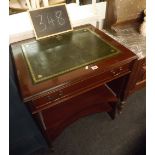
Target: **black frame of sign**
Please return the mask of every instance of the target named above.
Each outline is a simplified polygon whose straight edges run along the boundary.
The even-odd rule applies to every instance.
[[[38,9],[28,10],[33,27],[36,39],[37,40],[46,38],[51,36],[60,34],[65,33],[71,31],[73,31],[73,27],[72,27],[68,13],[66,8],[66,4],[65,3],[61,3],[63,4],[54,5],[46,7],[43,7]]]

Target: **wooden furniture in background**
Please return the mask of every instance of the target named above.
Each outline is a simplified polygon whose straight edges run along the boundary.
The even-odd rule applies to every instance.
[[[52,141],[62,132],[65,127],[74,121],[86,115],[98,112],[108,112],[113,119],[116,114],[116,108],[118,105],[118,101],[124,101],[127,97],[130,85],[129,81],[131,81],[132,77],[132,72],[134,65],[137,60],[137,56],[129,50],[104,33],[94,27],[90,25],[85,25],[80,27],[74,28],[74,30],[84,29],[89,29],[98,36],[104,41],[111,45],[119,51],[121,51],[117,54],[112,56],[87,65],[68,72],[36,83],[32,79],[31,74],[22,51],[22,45],[31,42],[35,41],[35,39],[30,39],[12,44],[11,47],[12,58],[14,62],[15,66],[15,70],[17,77],[22,100],[24,101],[26,105],[30,110],[33,117],[38,123],[48,141]],[[92,41],[97,49],[98,48],[96,45],[96,40]],[[73,37],[70,41],[74,41],[76,38]],[[91,67],[95,67],[97,69],[92,69]],[[45,71],[49,69],[46,67]],[[35,63],[35,56],[34,58],[33,58]],[[61,39],[62,36],[58,37]],[[62,46],[66,44],[64,43]],[[32,53],[36,51],[32,51]]]
[[[129,94],[131,94],[137,90],[146,86],[146,59],[145,55],[146,51],[146,47],[145,37],[140,34],[139,29],[141,24],[143,20],[143,12],[146,7],[146,1],[144,0],[138,1],[140,0],[124,0],[126,1],[118,0],[108,0],[107,3],[106,16],[104,25],[104,29],[108,32],[110,36],[114,38],[119,42],[128,48],[133,52],[136,53],[139,58],[134,68],[134,79],[130,82],[134,83],[130,88]]]
[[[124,0],[126,1],[120,0],[107,0],[107,3],[106,16],[104,24],[104,28],[109,29],[111,29],[116,26],[122,24],[136,22],[141,22],[142,20],[142,13],[143,11],[146,7],[146,1],[144,0],[138,1],[140,0]]]
[[[9,10],[10,14],[9,12],[10,15],[13,14],[27,11],[29,8],[29,10],[38,8],[42,7],[46,6],[45,7],[49,6],[63,3],[67,3],[67,1],[63,0],[9,0]]]
[[[146,85],[146,58],[141,58],[143,59],[139,59],[135,64],[134,73],[133,77],[134,76],[132,83],[133,83],[130,89],[129,94],[131,94],[138,90],[139,90],[145,87]]]

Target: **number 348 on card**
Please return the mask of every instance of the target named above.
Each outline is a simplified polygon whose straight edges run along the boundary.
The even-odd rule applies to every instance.
[[[69,17],[67,12],[66,5],[64,4],[58,4],[60,5],[51,6],[49,7],[32,10],[29,11],[29,13],[33,26],[35,35],[37,40],[45,38],[58,34],[64,33],[70,31],[74,30],[73,29],[71,25]]]

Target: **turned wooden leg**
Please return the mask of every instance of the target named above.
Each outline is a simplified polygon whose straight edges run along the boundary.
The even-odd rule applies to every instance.
[[[123,113],[122,112],[122,108],[123,109],[126,103],[126,101],[120,101],[118,104],[117,109],[119,114]]]
[[[111,105],[112,109],[109,113],[108,111],[109,116],[114,120],[116,116],[117,106],[117,102],[110,102],[109,104]]]

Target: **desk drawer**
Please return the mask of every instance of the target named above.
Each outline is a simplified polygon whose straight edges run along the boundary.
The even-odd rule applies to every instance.
[[[52,92],[52,91],[42,95],[32,101],[30,106],[31,106],[32,111],[35,113],[35,111],[40,111],[49,107],[50,106],[54,106],[54,105],[72,98],[88,91],[98,87],[102,85],[107,82],[119,77],[130,72],[130,68],[131,64],[130,63],[112,69],[108,71],[103,72],[99,74],[98,72],[98,74],[94,72],[93,76],[91,76],[86,79],[82,79],[76,82],[68,84],[60,89]]]
[[[74,96],[74,95],[76,96],[88,91],[95,88],[100,86],[107,82],[107,81],[112,80],[124,74],[129,72],[130,70],[130,68],[128,64],[127,65],[121,66],[115,69],[109,70],[111,71],[106,71],[102,73],[97,75],[97,74],[86,79],[84,79],[75,83],[74,84],[67,87],[62,90],[61,94],[63,94],[63,97]]]

